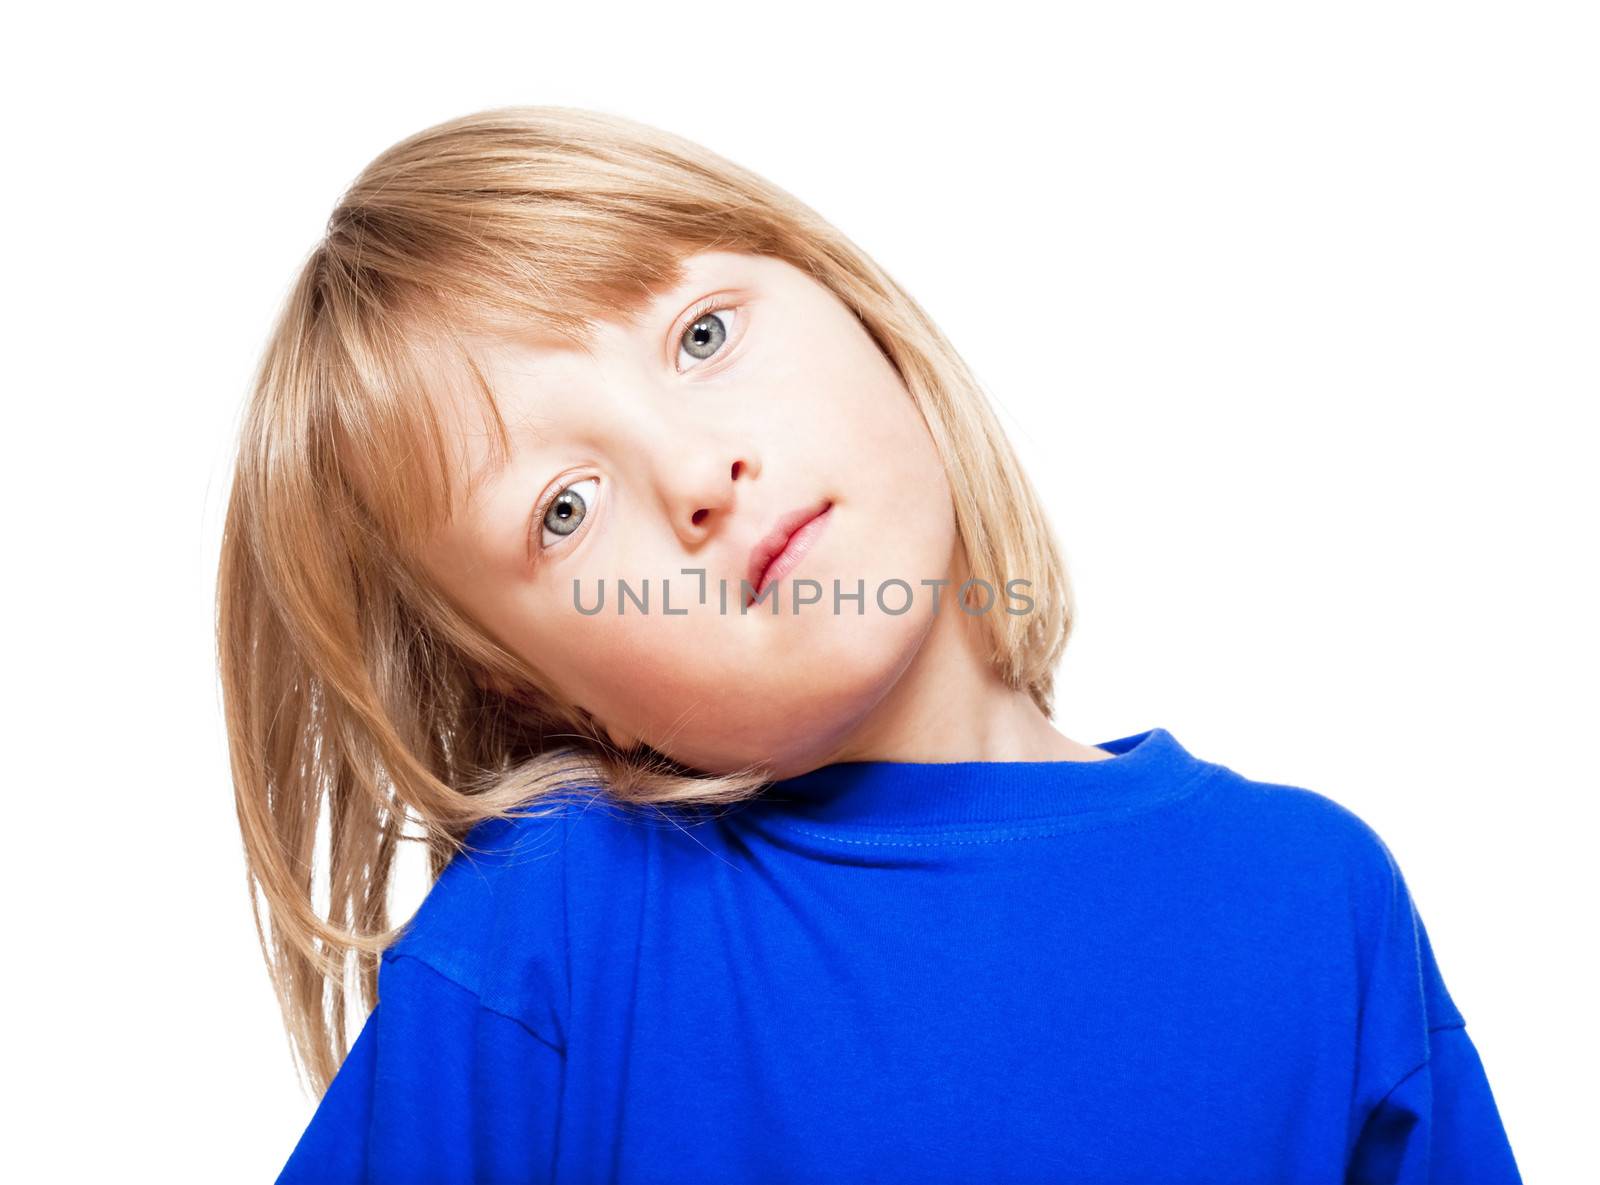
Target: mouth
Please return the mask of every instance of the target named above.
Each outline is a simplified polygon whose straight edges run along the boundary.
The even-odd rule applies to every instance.
[[[825,526],[833,503],[830,499],[792,512],[782,517],[773,528],[752,550],[748,567],[747,579],[754,592],[745,602],[747,606],[759,598],[770,584],[782,578],[797,565]]]

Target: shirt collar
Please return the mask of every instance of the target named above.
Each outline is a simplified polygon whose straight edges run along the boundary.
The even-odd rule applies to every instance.
[[[810,823],[880,826],[911,826],[1039,822],[1057,818],[1146,806],[1178,795],[1188,783],[1211,766],[1191,755],[1168,730],[1158,727],[1098,744],[1114,756],[1092,761],[966,761],[946,762],[852,761],[830,764],[768,785],[756,803],[764,813]]]

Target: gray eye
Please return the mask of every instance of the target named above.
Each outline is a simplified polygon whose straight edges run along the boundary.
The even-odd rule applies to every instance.
[[[587,514],[590,502],[593,497],[593,488],[589,489],[587,496],[578,492],[586,487],[598,487],[598,479],[587,478],[566,487],[553,499],[543,518],[543,525],[546,531],[560,537],[568,536],[578,530]]]
[[[715,354],[727,340],[728,332],[727,320],[731,315],[727,309],[702,314],[685,330],[681,340],[684,351],[696,360],[703,360]]]

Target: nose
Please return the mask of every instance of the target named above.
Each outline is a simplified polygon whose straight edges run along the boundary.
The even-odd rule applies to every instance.
[[[741,483],[754,479],[760,473],[760,461],[753,448],[737,447],[721,438],[663,450],[657,461],[661,491],[667,514],[673,529],[687,547],[694,547],[715,531],[733,509]]]

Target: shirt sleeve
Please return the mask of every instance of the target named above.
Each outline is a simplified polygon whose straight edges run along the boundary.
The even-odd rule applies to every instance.
[[[1463,1025],[1450,1025],[1430,1032],[1430,1060],[1402,1079],[1366,1119],[1351,1162],[1348,1181],[1362,1184],[1446,1182],[1468,1185],[1522,1182],[1480,1058]]]
[[[1377,841],[1385,871],[1379,879],[1377,941],[1371,955],[1363,1000],[1357,1090],[1352,1126],[1356,1133],[1345,1178],[1352,1185],[1520,1185],[1521,1177],[1483,1065],[1462,1017],[1445,985],[1425,927],[1392,854]]]
[[[477,996],[419,958],[390,951],[380,969],[379,1002],[372,1011],[277,1180],[277,1185],[367,1185],[545,1182],[552,1178],[563,1053],[521,1021],[485,1007]]]

